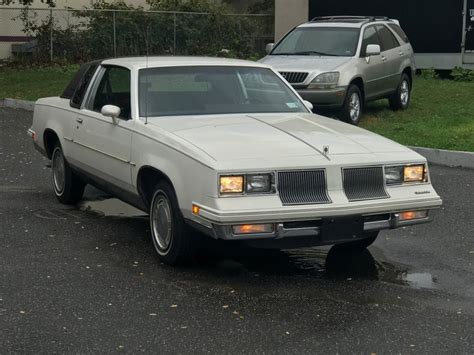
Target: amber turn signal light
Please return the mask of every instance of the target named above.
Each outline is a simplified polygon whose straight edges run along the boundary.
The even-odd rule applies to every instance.
[[[425,218],[427,217],[427,211],[425,210],[423,211],[411,211],[401,212],[399,215],[399,220],[402,221],[406,221]]]
[[[250,234],[272,233],[274,229],[273,224],[249,224],[247,225],[240,225],[232,226],[233,234],[237,235]]]

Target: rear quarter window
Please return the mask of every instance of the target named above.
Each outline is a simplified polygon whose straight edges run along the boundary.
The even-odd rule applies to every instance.
[[[396,24],[388,24],[389,28],[395,32],[402,40],[405,43],[409,43],[409,41],[408,37],[405,33],[401,27]]]
[[[70,103],[71,107],[80,108],[82,102],[84,98],[86,91],[93,76],[96,70],[97,70],[98,64],[91,64],[85,71],[83,75],[80,79],[72,97]]]

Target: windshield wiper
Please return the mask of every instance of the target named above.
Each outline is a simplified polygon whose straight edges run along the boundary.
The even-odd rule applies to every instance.
[[[312,55],[329,56],[338,56],[337,54],[333,54],[321,52],[315,51],[303,51],[301,52],[295,52],[292,54],[297,55]]]

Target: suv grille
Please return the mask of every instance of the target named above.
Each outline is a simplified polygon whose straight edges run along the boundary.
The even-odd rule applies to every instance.
[[[280,72],[281,75],[290,83],[302,83],[307,78],[308,74],[307,72]]]
[[[315,204],[330,203],[331,201],[327,193],[326,175],[324,170],[318,170],[293,171],[279,172],[278,175],[278,187],[279,195],[283,205],[292,205]]]
[[[349,201],[354,201],[389,198],[389,196],[385,190],[383,167],[364,167],[362,168],[353,168],[343,169],[343,183],[344,191]]]

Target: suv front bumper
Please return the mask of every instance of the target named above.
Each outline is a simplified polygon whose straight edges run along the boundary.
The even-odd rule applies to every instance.
[[[342,107],[344,103],[345,98],[347,89],[346,87],[338,87],[334,89],[322,90],[311,89],[301,88],[295,87],[296,90],[304,100],[306,100],[317,106],[332,107]]]

